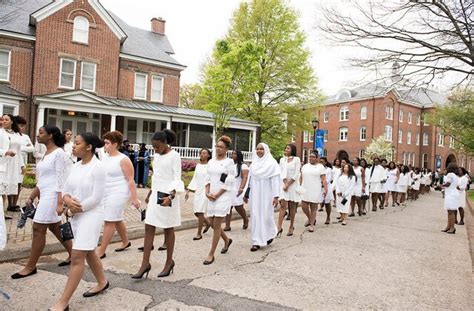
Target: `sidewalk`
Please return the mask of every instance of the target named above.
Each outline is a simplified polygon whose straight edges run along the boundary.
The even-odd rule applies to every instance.
[[[7,232],[7,245],[4,251],[0,253],[0,262],[28,257],[31,246],[32,234],[32,223],[29,218],[26,225],[23,229],[17,229],[17,221],[20,213],[6,212],[6,215],[14,217],[12,220],[6,220]],[[144,234],[144,224],[140,220],[140,214],[135,208],[128,206],[124,212],[124,218],[130,239],[142,238]],[[192,205],[194,193],[190,193],[189,200],[185,202],[184,193],[180,195],[182,225],[179,229],[188,229],[196,225],[196,219],[193,213],[193,207]],[[44,254],[50,254],[64,250],[52,233],[48,231],[46,245]],[[22,189],[21,196],[19,202],[23,204],[31,193],[31,189]],[[137,189],[139,199],[144,203],[146,195],[148,194],[149,189]],[[115,233],[113,242],[120,238]]]

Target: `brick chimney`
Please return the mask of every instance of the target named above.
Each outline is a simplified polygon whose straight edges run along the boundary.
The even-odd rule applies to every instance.
[[[166,21],[160,17],[157,18],[155,17],[151,19],[151,31],[155,33],[157,33],[163,35],[165,34],[165,25]]]

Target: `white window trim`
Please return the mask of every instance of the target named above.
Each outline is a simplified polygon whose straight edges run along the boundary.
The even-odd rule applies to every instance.
[[[329,112],[324,112],[323,115],[323,121],[324,123],[328,123],[329,121]],[[326,120],[326,116],[327,114],[327,118]]]
[[[361,110],[360,112],[361,116],[361,120],[366,120],[367,118],[367,106],[363,106],[362,108],[361,106]],[[362,112],[365,110],[365,113]]]
[[[81,62],[81,74],[80,85],[80,89],[83,89],[82,82],[83,78],[83,67],[84,63],[89,64],[90,64],[94,65],[94,69],[93,84],[93,88],[92,90],[86,89],[83,90],[94,92],[95,92],[96,88],[96,81],[97,69],[97,65],[96,63],[88,62]]]
[[[345,106],[346,107],[341,107],[339,111],[339,121],[348,121],[349,119],[349,107]],[[345,118],[346,116],[346,111],[347,113],[347,118],[343,119],[341,119],[341,112],[345,112],[342,114]]]
[[[146,100],[147,98],[147,90],[148,78],[148,74],[136,72],[135,71],[134,89],[134,99]],[[137,77],[138,75],[143,76],[145,76],[145,92],[144,97],[137,97],[136,94],[136,83]]]
[[[392,141],[393,139],[393,128],[391,126],[387,125],[384,128],[384,137],[386,141]],[[387,138],[387,128],[390,128],[390,133],[389,138]]]
[[[420,133],[417,133],[416,136],[416,145],[419,146],[420,142]]]
[[[413,113],[412,112],[408,112],[408,114],[407,119],[409,120],[407,120],[408,124],[412,124]]]
[[[77,61],[72,59],[64,58],[60,58],[60,63],[59,82],[59,88],[68,89],[75,89],[76,75]],[[70,61],[74,63],[73,79],[73,83],[72,87],[66,86],[62,86],[61,83],[61,79],[63,63],[64,59],[66,61]]]
[[[364,127],[361,127],[359,133],[360,142],[361,141],[365,141],[366,139],[367,138],[362,138],[362,131],[364,128],[365,132],[365,137],[367,137],[367,129],[364,125]]]
[[[388,106],[387,104],[385,111],[385,116],[387,120],[393,120],[393,118],[394,108],[392,106]]]
[[[8,50],[0,49],[0,52],[7,52],[8,54],[7,72],[7,79],[0,79],[0,81],[2,81],[9,82],[10,80],[11,58],[11,50]]]
[[[428,146],[429,144],[429,135],[427,133],[423,133],[423,139],[422,137],[423,141],[422,142],[423,146]],[[427,137],[426,142],[425,144],[425,137]]]
[[[438,146],[440,147],[444,147],[444,143],[445,137],[444,135],[439,133],[437,139],[438,137]],[[439,138],[442,138],[442,141],[441,139]],[[441,142],[439,141],[441,140]]]
[[[404,114],[403,110],[400,110],[399,113],[399,122],[402,123],[403,123]]]
[[[306,131],[303,131],[303,142],[305,143],[309,142],[309,135],[308,131],[304,130]]]
[[[403,143],[403,130],[399,129],[398,136],[399,136],[398,139],[398,143],[401,144]]]
[[[152,75],[151,92],[151,99],[149,99],[153,102],[157,102],[161,103],[163,102],[164,88],[164,77],[163,77],[159,75]],[[155,83],[154,82],[154,78],[159,78],[161,81],[161,88],[160,99],[154,99],[153,96],[153,87]]]
[[[412,139],[412,135],[411,131],[408,131],[407,134],[407,144],[410,145],[411,145]]]
[[[348,141],[348,127],[342,127],[340,128],[339,129],[339,141]],[[346,131],[345,139],[341,139],[342,128],[343,129],[347,130]]]
[[[86,45],[89,44],[90,23],[90,22],[85,16],[79,15],[80,16],[76,16],[73,21],[73,36],[72,41],[73,43],[86,44]],[[87,21],[87,34],[86,41],[75,40],[74,37],[76,29],[77,30],[84,31],[83,29],[79,29],[75,27],[76,25],[76,21],[78,18],[85,19],[83,20]]]

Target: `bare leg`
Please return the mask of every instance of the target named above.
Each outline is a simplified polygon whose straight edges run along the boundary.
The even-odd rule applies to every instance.
[[[227,245],[229,240],[226,235],[222,230],[221,226],[224,219],[224,217],[214,217],[212,218],[211,219],[211,223],[213,230],[213,236],[210,250],[206,260],[208,261],[212,261],[219,241],[221,236]]]
[[[37,262],[43,251],[45,246],[46,240],[46,233],[48,226],[44,224],[40,224],[33,222],[33,235],[31,251],[29,259],[27,264],[19,273],[23,275],[29,274],[31,272],[35,269]]]
[[[61,297],[54,306],[52,310],[62,310],[69,305],[69,302],[77,287],[83,275],[85,263],[85,259],[87,255],[87,251],[72,250],[71,257],[71,265],[65,289]]]
[[[233,207],[232,206],[228,214],[226,215],[225,220],[225,229],[227,230],[231,229],[230,222],[231,224],[232,212]]]
[[[243,205],[239,205],[241,206],[235,206],[235,210],[236,210],[243,220],[243,226],[246,227],[248,226],[248,222],[249,222],[245,209]]]
[[[141,266],[138,273],[136,274],[140,274],[146,269],[147,269],[150,263],[150,258],[151,250],[153,245],[156,228],[153,226],[146,224],[145,225],[145,233],[144,246],[142,262]]]
[[[310,229],[312,232],[314,229],[314,225],[316,221],[317,212],[318,204],[316,203],[311,203],[309,204],[310,208],[310,215],[309,219]]]
[[[103,256],[106,252],[106,250],[111,241],[115,231],[115,222],[113,222],[105,221],[104,224],[103,235],[102,237],[100,246],[96,249],[97,254],[99,257]]]
[[[458,208],[459,210],[460,218],[459,225],[464,225],[464,208],[460,207]]]
[[[386,207],[388,207],[389,197],[390,197],[390,193],[391,192],[387,191],[384,196],[385,206]]]
[[[162,272],[166,272],[169,270],[173,263],[173,257],[175,241],[175,233],[174,228],[168,228],[164,229],[165,238],[166,242],[167,252],[167,257],[166,262],[164,268]]]
[[[18,191],[17,195],[12,196],[14,197],[13,205],[16,206],[18,205],[18,199],[19,199],[22,188],[22,184],[20,184],[22,183],[18,184]]]
[[[197,235],[195,236],[198,238],[202,236],[202,230],[204,223],[205,220],[204,215],[203,213],[195,213],[195,215],[198,219]]]
[[[296,216],[297,203],[295,202],[290,201],[289,203],[288,201],[289,206],[290,216],[290,223],[288,233],[293,233],[294,229],[295,216]]]
[[[89,251],[86,257],[86,260],[89,266],[97,281],[97,286],[91,289],[90,288],[90,292],[97,292],[103,289],[107,283],[107,279],[106,279],[102,263],[95,251]]]
[[[302,200],[301,205],[303,212],[306,216],[308,220],[307,220],[309,225],[313,223],[311,221],[310,218],[310,213],[309,206],[310,208],[310,203]]]
[[[122,241],[122,248],[124,248],[128,246],[129,240],[127,234],[127,229],[124,221],[117,221],[119,222],[115,222],[115,228],[120,237]]]
[[[288,206],[286,201],[282,200],[280,202],[280,209],[279,214],[277,228],[279,232],[282,228],[283,223],[285,216],[285,212]]]
[[[65,241],[63,241],[61,236],[60,229],[60,222],[57,223],[49,225],[49,229],[61,243],[67,251],[68,252],[68,256],[67,261],[69,261],[71,257],[72,246],[72,242],[71,240]]]
[[[377,210],[377,206],[378,196],[380,194],[376,193],[372,193],[372,211],[376,211]]]
[[[353,215],[355,210],[355,196],[352,196],[350,202],[351,215]]]
[[[326,215],[327,215],[325,224],[329,224],[330,222],[331,209],[331,205],[330,203],[326,203],[325,206],[326,211]]]

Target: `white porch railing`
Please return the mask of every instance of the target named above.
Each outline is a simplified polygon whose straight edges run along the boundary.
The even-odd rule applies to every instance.
[[[173,146],[172,149],[173,149],[179,153],[182,159],[192,159],[197,160],[201,157],[199,155],[201,148],[181,147],[177,147]],[[251,161],[252,157],[252,152],[246,151],[242,151],[244,157],[244,161],[248,162]],[[154,153],[154,149],[153,149],[152,145],[146,145],[147,150],[149,150],[151,156],[153,157]],[[134,150],[137,151],[139,150],[139,145],[137,144],[131,144]],[[232,151],[228,151],[227,157],[231,157],[232,155]]]

